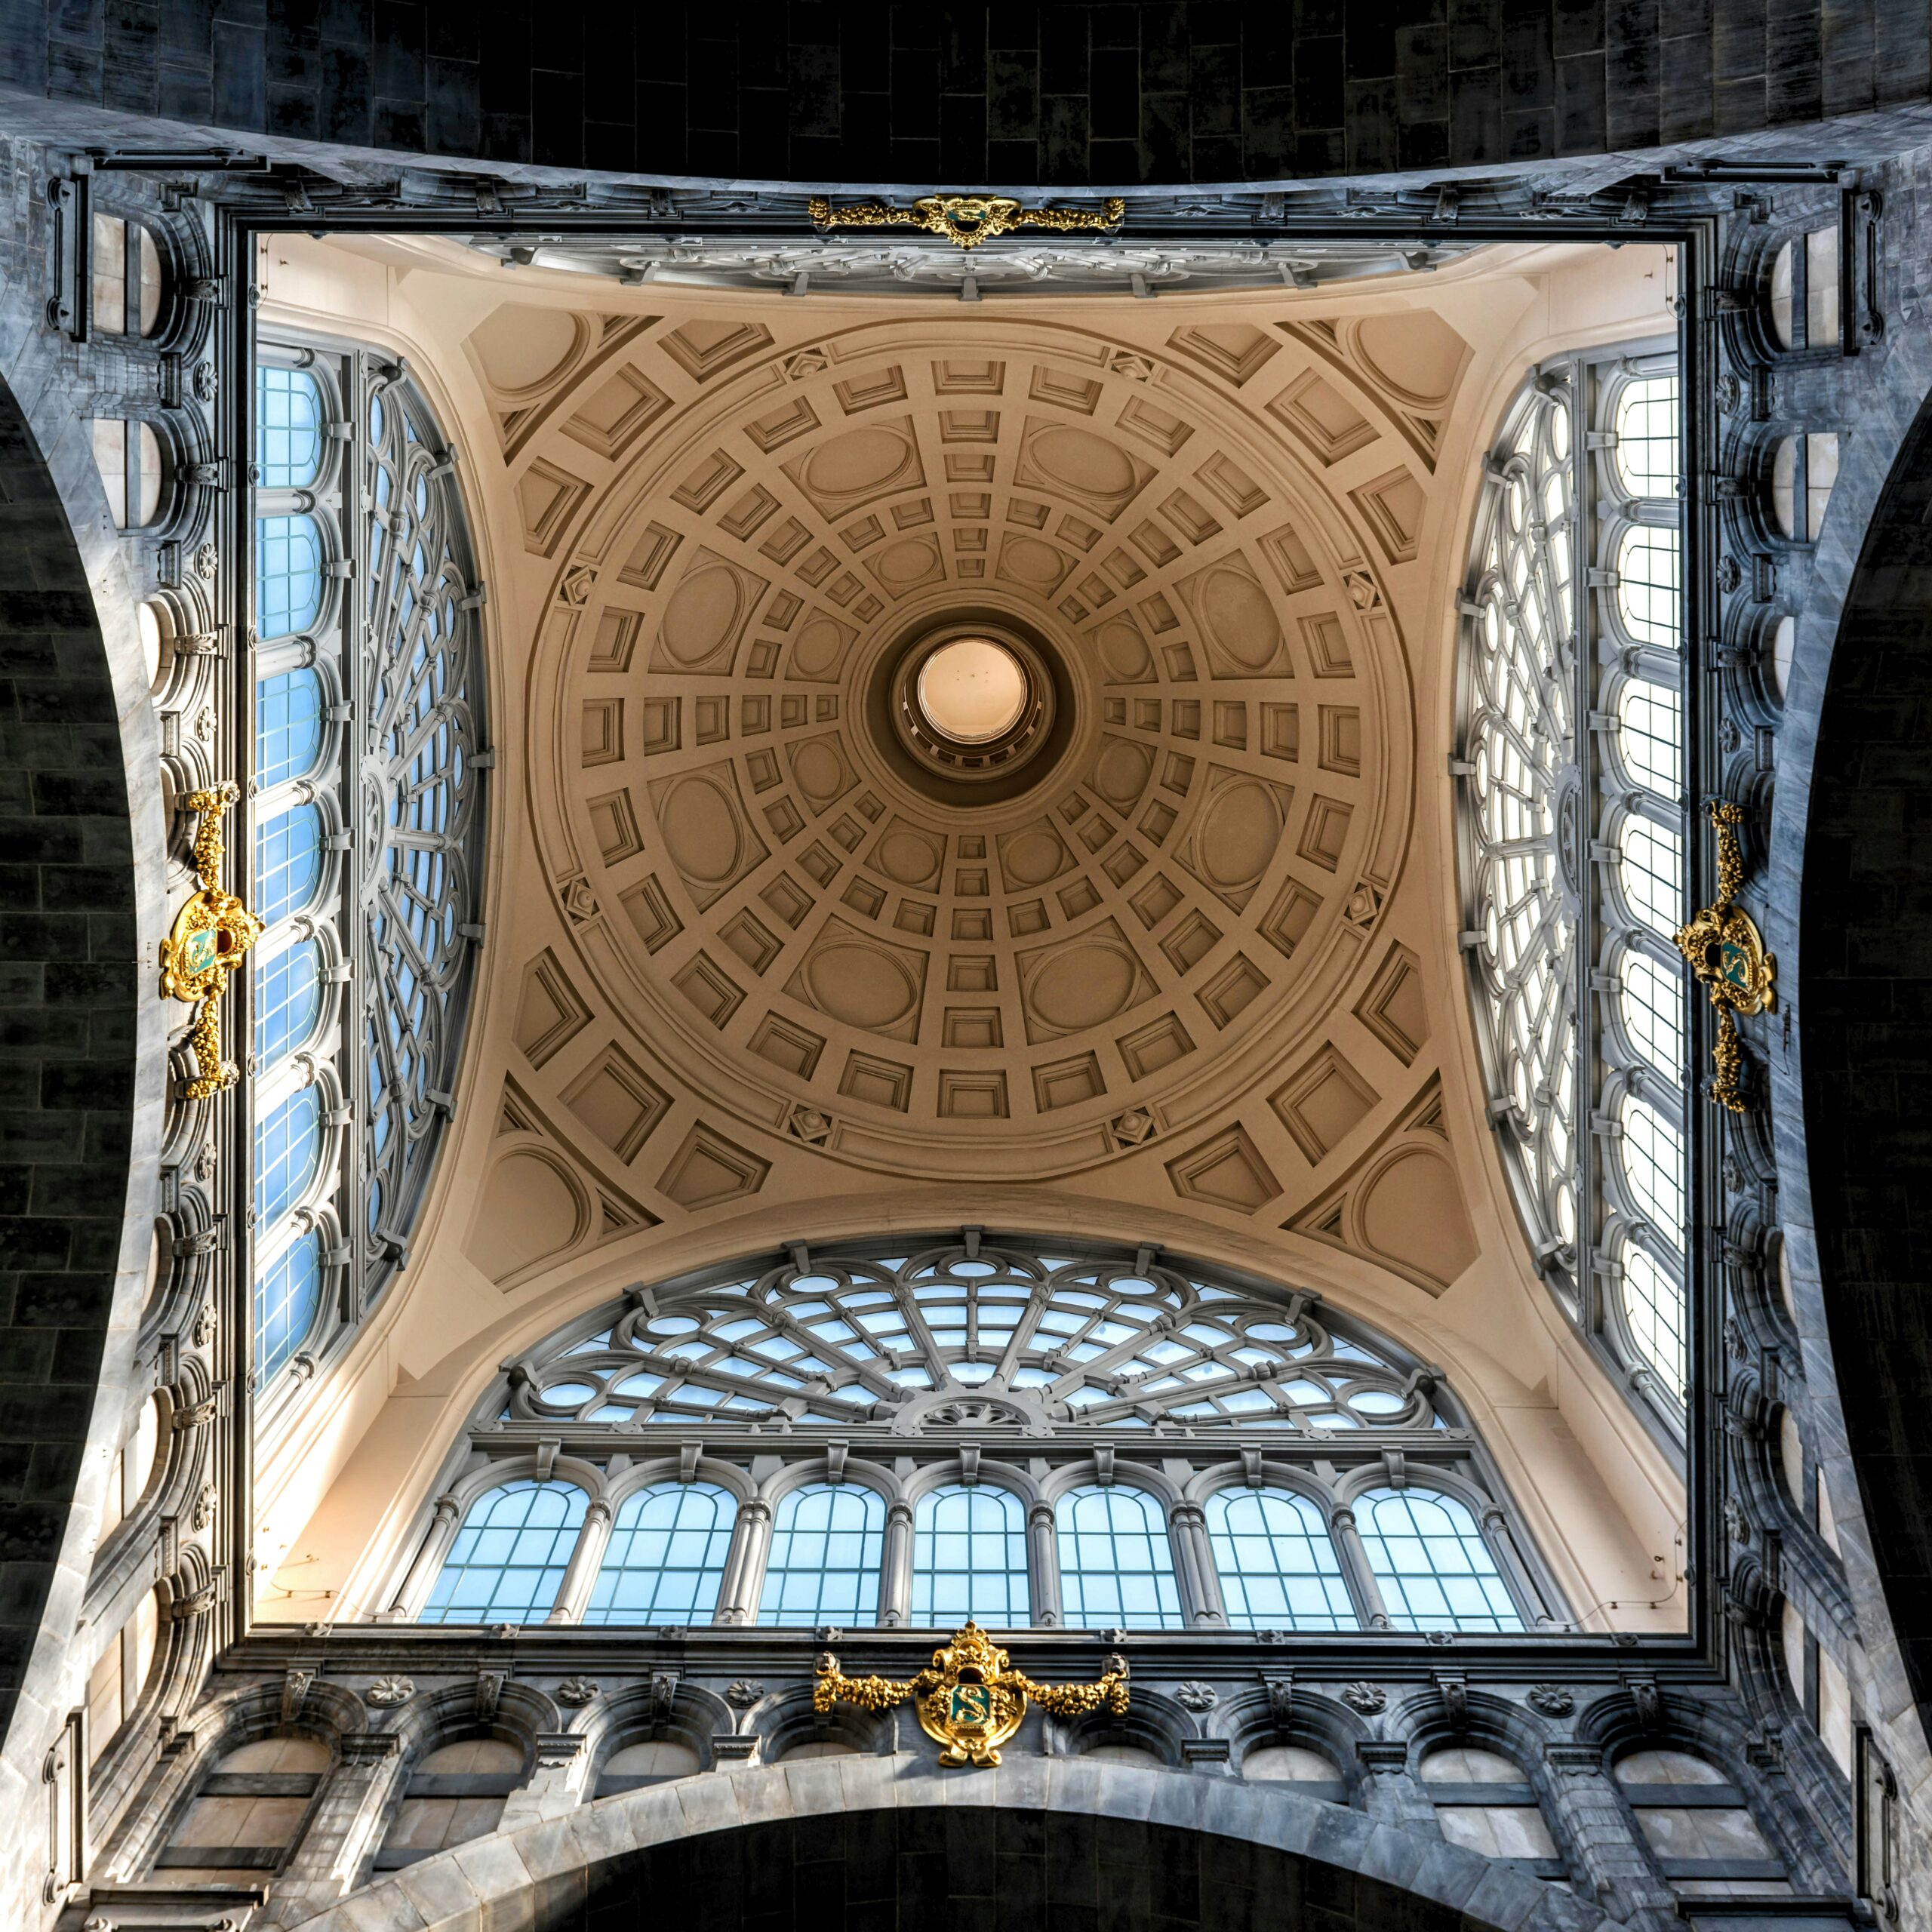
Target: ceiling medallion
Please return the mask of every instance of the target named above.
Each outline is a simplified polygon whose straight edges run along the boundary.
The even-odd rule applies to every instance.
[[[835,208],[826,197],[813,197],[808,205],[811,219],[819,229],[914,226],[949,239],[961,249],[969,250],[1019,227],[1040,228],[1060,232],[1094,232],[1111,235],[1118,232],[1124,217],[1124,203],[1121,198],[1108,198],[1099,211],[1061,208],[1026,208],[1016,198],[990,195],[936,194],[920,197],[908,208],[874,200]]]
[[[1012,1737],[1024,1718],[1029,1699],[1057,1716],[1081,1716],[1103,1707],[1115,1715],[1124,1715],[1128,1703],[1126,1666],[1120,1659],[1109,1657],[1100,1679],[1091,1684],[1039,1685],[1012,1667],[1009,1656],[970,1619],[946,1645],[933,1653],[932,1665],[909,1680],[892,1680],[875,1675],[850,1679],[841,1672],[835,1655],[826,1651],[818,1660],[812,1708],[823,1715],[840,1700],[869,1711],[880,1711],[911,1700],[922,1730],[943,1747],[937,1760],[942,1767],[996,1767],[1001,1761],[998,1747]]]
[[[1710,1001],[1718,1014],[1718,1034],[1712,1051],[1718,1072],[1710,1091],[1712,1100],[1736,1114],[1746,1111],[1740,1084],[1743,1058],[1735,1018],[1775,1010],[1776,962],[1750,916],[1731,902],[1743,880],[1743,866],[1736,828],[1743,821],[1743,808],[1733,801],[1713,801],[1709,815],[1718,840],[1718,884],[1717,899],[1675,933],[1675,941],[1697,979],[1708,987]]]

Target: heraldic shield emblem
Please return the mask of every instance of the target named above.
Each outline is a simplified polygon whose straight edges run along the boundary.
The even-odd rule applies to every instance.
[[[1031,1701],[1059,1715],[1079,1715],[1103,1708],[1121,1715],[1128,1708],[1125,1660],[1109,1657],[1100,1679],[1091,1684],[1039,1685],[1012,1666],[1009,1655],[970,1620],[946,1645],[933,1653],[931,1666],[909,1680],[893,1680],[875,1675],[846,1678],[834,1655],[826,1652],[819,1660],[814,1697],[814,1709],[823,1714],[839,1701],[876,1712],[910,1700],[923,1730],[943,1746],[938,1762],[948,1767],[997,1766],[1000,1749],[1017,1730]]]

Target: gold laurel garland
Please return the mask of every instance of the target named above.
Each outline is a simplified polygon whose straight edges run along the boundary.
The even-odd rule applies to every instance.
[[[828,197],[813,197],[808,204],[810,218],[819,229],[912,226],[946,238],[964,251],[1020,228],[1035,228],[1059,232],[1115,232],[1124,217],[1124,198],[1107,198],[1099,211],[1049,207],[1027,208],[1015,198],[989,195],[937,194],[919,197],[908,208],[875,200],[834,207]]]

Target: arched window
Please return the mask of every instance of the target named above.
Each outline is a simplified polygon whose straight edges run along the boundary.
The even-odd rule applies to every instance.
[[[1583,1137],[1614,1142],[1624,1076],[1641,1068],[1646,1103],[1688,1090],[1687,979],[1672,941],[1687,915],[1686,799],[1693,792],[1685,736],[1681,401],[1673,355],[1604,352],[1564,358],[1540,371],[1506,411],[1476,521],[1467,588],[1460,712],[1464,940],[1492,1118],[1537,1269],[1586,1339],[1673,1436],[1684,1429],[1681,1377],[1627,1373],[1657,1365],[1637,1337],[1655,1318],[1623,1306],[1633,1278],[1611,1261],[1629,1205],[1610,1180],[1616,1157]],[[1681,1134],[1654,1151],[1676,1166],[1657,1198],[1680,1204],[1655,1253],[1681,1255],[1688,1152]],[[1684,1331],[1682,1260],[1666,1270],[1678,1307],[1669,1328]]]
[[[320,612],[323,592],[325,558],[319,527],[312,514],[298,514],[259,518],[257,528],[256,622],[260,636],[272,639],[305,630],[314,623]]]
[[[254,383],[256,720],[252,768],[256,913],[266,924],[255,972],[252,1043],[258,1078],[300,1049],[329,1067],[352,1125],[337,1189],[315,1205],[325,1225],[313,1352],[318,1361],[354,1327],[404,1259],[435,1155],[455,1103],[457,1064],[478,923],[482,786],[481,602],[454,465],[425,398],[394,364],[371,352],[266,340],[258,343]],[[278,1247],[257,1229],[255,1266],[263,1318],[280,1305]],[[257,1363],[287,1361],[283,1337],[258,1337]],[[274,1402],[291,1401],[295,1384],[283,1381]]]
[[[1205,1512],[1214,1556],[1230,1627],[1326,1630],[1354,1629],[1359,1622],[1321,1510],[1306,1498],[1282,1489],[1217,1490],[1208,1500]]]
[[[318,1304],[321,1269],[320,1235],[312,1229],[300,1235],[257,1275],[254,1295],[255,1359],[258,1385],[266,1382],[299,1348],[312,1327]]]
[[[265,789],[306,774],[315,764],[321,749],[323,701],[320,678],[312,668],[298,668],[262,681],[257,687],[257,736],[255,776],[258,786]]]
[[[158,1606],[154,1591],[144,1593],[131,1615],[108,1643],[89,1674],[87,1693],[88,1734],[91,1759],[97,1763],[115,1740],[140,1702],[153,1663],[159,1625]]]
[[[1612,1772],[1663,1877],[1683,1892],[1736,1895],[1789,1890],[1785,1869],[1753,1817],[1743,1792],[1722,1770],[1692,1753],[1675,1749],[1641,1749],[1618,1758]]]
[[[303,370],[263,365],[257,368],[256,423],[259,486],[268,489],[303,488],[315,481],[322,457],[325,415],[323,395],[314,376]]]
[[[571,1484],[520,1478],[489,1490],[472,1504],[418,1620],[426,1623],[472,1623],[541,1622],[553,1604],[585,1513],[587,1500],[583,1490]]]
[[[920,1626],[951,1626],[970,1617],[991,1628],[1008,1627],[1029,1622],[1030,1607],[1024,1510],[1019,1498],[1011,1492],[986,1486],[952,1485],[932,1491],[920,1499],[915,1518],[912,1621]]]
[[[1496,1632],[1520,1630],[1523,1622],[1476,1523],[1461,1501],[1447,1494],[1411,1488],[1370,1490],[1355,1506],[1361,1537],[1393,1628],[1407,1630],[1447,1629]]]
[[[235,1883],[238,1873],[278,1870],[293,1847],[332,1760],[329,1747],[318,1740],[304,1737],[266,1738],[242,1745],[223,1754],[204,1781],[155,1861],[156,1869],[169,1872],[171,1884]]]
[[[303,803],[260,824],[257,837],[255,910],[267,927],[306,908],[314,895],[320,878],[323,830],[319,808],[314,804]]]
[[[509,1494],[525,1494],[543,1446],[627,1489],[635,1461],[702,1453],[755,1472],[772,1509],[748,1505],[742,1537],[723,1490],[667,1481],[626,1497],[608,1536],[564,1484],[574,1534],[540,1558],[552,1575],[536,1614],[549,1617],[563,1571],[589,1580],[557,1611],[590,1622],[952,1628],[970,1614],[985,1625],[1183,1629],[1226,1619],[1238,1629],[1352,1630],[1380,1597],[1359,1537],[1330,1537],[1364,1459],[1400,1454],[1409,1499],[1458,1547],[1456,1559],[1509,1620],[1562,1614],[1527,1543],[1503,1531],[1496,1546],[1512,1564],[1506,1588],[1466,1507],[1434,1492],[1431,1477],[1500,1513],[1481,1447],[1438,1371],[1305,1294],[1125,1252],[973,1235],[904,1246],[878,1240],[687,1279],[583,1314],[512,1361],[471,1414],[465,1455],[502,1465]],[[404,1563],[391,1614],[414,1614],[448,1530],[438,1515]],[[1161,1497],[1182,1465],[1192,1466],[1205,1513],[1171,1531]],[[1272,1482],[1252,1487],[1253,1431],[1265,1430]],[[464,1529],[451,1567],[496,1560],[471,1551],[481,1515]],[[466,1621],[495,1585],[487,1579],[466,1594]],[[446,1577],[427,1614],[455,1615]]]
[[[321,1104],[315,1089],[305,1087],[288,1096],[257,1124],[254,1155],[256,1210],[258,1226],[272,1226],[301,1198],[313,1179],[321,1153]]]
[[[824,1484],[795,1488],[782,1498],[777,1508],[757,1619],[761,1624],[798,1626],[869,1624],[876,1620],[884,1521],[884,1501],[873,1491],[848,1484]]]
[[[1497,1752],[1453,1745],[1426,1752],[1417,1763],[1417,1779],[1435,1804],[1438,1825],[1447,1841],[1487,1857],[1521,1865],[1537,1876],[1560,1879],[1567,1875],[1534,1794],[1521,1767]]]
[[[711,1621],[731,1538],[737,1506],[729,1494],[713,1484],[661,1484],[635,1493],[620,1505],[583,1621],[598,1624],[693,1624]]]
[[[509,1795],[524,1781],[524,1752],[505,1738],[481,1737],[447,1743],[430,1751],[413,1768],[373,1867],[378,1871],[398,1869],[454,1846],[486,1835],[497,1828]]]
[[[313,939],[299,940],[268,953],[257,964],[255,992],[255,1047],[258,1073],[269,1072],[309,1039],[321,1010],[321,987],[319,946]]]
[[[1055,1511],[1059,1569],[1066,1621],[1091,1627],[1177,1628],[1183,1623],[1172,1554],[1161,1511],[1155,1499],[1146,1491],[1117,1486],[1088,1486],[1069,1491],[1057,1500]]]

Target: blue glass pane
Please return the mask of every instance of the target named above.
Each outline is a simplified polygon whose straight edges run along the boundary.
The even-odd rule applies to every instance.
[[[915,1518],[912,1617],[915,1625],[950,1627],[970,1617],[995,1629],[1028,1623],[1031,1617],[1023,1507],[1017,1497],[1006,1491],[982,1486],[952,1486],[929,1492],[919,1500]]]
[[[1146,1492],[1126,1487],[1095,1486],[1075,1490],[1060,1497],[1054,1511],[1065,1619],[1069,1626],[1150,1628],[1180,1627],[1181,1618],[1171,1547],[1161,1507]]]
[[[254,1313],[255,1357],[259,1384],[264,1386],[298,1347],[312,1325],[318,1303],[321,1272],[320,1235],[312,1231],[302,1236],[258,1278],[255,1284]]]
[[[303,803],[269,820],[257,828],[254,912],[267,925],[306,907],[313,897],[320,876],[322,823],[318,807]]]
[[[472,1623],[540,1622],[553,1604],[584,1515],[587,1498],[574,1484],[522,1479],[491,1491],[473,1503],[418,1620],[426,1623]]]
[[[305,667],[272,677],[257,685],[256,777],[263,789],[307,773],[313,768],[321,746],[323,698],[321,680],[315,670]]]
[[[303,371],[260,367],[256,372],[257,448],[260,485],[272,488],[300,488],[312,481],[320,466],[322,448],[322,395],[315,377]]]
[[[1478,1527],[1466,1506],[1446,1494],[1412,1488],[1372,1490],[1361,1497],[1355,1508],[1362,1542],[1393,1628],[1411,1631],[1437,1629],[1494,1632],[1520,1630],[1523,1624]]]
[[[761,1624],[811,1626],[826,1623],[848,1626],[876,1623],[885,1506],[876,1492],[850,1484],[819,1484],[792,1491],[780,1502],[756,1621]]]
[[[259,1072],[267,1072],[309,1038],[321,1005],[319,952],[316,941],[306,940],[269,955],[257,968],[255,987],[255,1047]]]
[[[259,518],[257,525],[257,629],[261,638],[269,639],[302,631],[313,623],[321,605],[323,555],[318,528],[312,516],[300,515]]]
[[[592,1624],[709,1623],[713,1614],[736,1518],[736,1503],[727,1492],[713,1485],[665,1484],[640,1491],[628,1498],[618,1510],[583,1621]]]
[[[258,1228],[266,1229],[281,1217],[305,1192],[314,1175],[321,1150],[321,1103],[318,1091],[306,1087],[288,1097],[259,1121],[256,1128],[254,1163],[256,1207]]]
[[[1357,1628],[1358,1620],[1321,1512],[1311,1501],[1284,1490],[1220,1490],[1209,1497],[1205,1510],[1211,1548],[1230,1627],[1330,1630]]]

